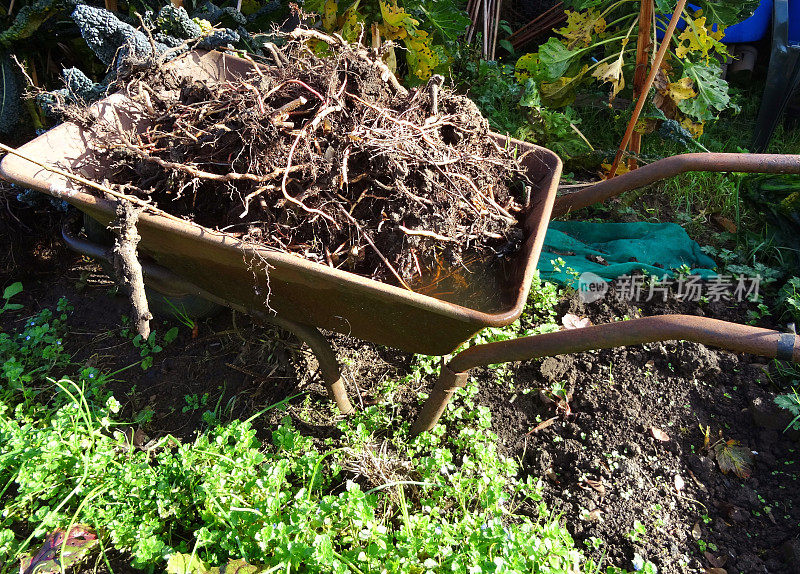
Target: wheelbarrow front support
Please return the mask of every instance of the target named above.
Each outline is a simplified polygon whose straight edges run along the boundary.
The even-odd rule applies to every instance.
[[[292,333],[308,345],[317,359],[320,372],[329,395],[343,414],[349,414],[354,410],[348,396],[335,353],[327,340],[315,327],[294,322],[278,316],[244,308],[216,296],[182,279],[170,271],[158,265],[142,261],[143,271],[148,285],[159,291],[170,293],[176,292],[194,295],[252,316],[262,322],[275,325]],[[82,239],[75,235],[67,222],[62,229],[62,236],[69,248],[83,255],[96,259],[109,260],[110,256],[108,248],[88,240]]]
[[[637,319],[550,333],[474,346],[463,351],[442,367],[439,378],[412,427],[412,436],[433,428],[443,413],[455,390],[466,385],[470,369],[480,366],[602,349],[663,341],[686,340],[736,352],[800,362],[800,339],[796,335],[708,318],[688,315],[667,315]]]

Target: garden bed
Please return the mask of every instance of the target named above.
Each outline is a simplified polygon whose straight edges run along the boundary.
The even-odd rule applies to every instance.
[[[772,366],[757,359],[685,343],[665,343],[565,356],[477,372],[476,405],[489,408],[499,451],[520,462],[522,475],[541,481],[543,497],[587,555],[630,571],[651,561],[662,572],[753,572],[788,573],[797,571],[800,512],[798,440],[784,430],[788,417],[773,406],[778,383]],[[323,450],[347,445],[316,376],[314,359],[279,331],[254,327],[245,317],[233,321],[228,311],[198,325],[195,338],[187,328],[165,348],[146,372],[138,367],[139,351],[119,335],[118,318],[127,308],[124,298],[108,298],[110,285],[94,267],[72,261],[61,270],[29,268],[39,279],[27,281],[23,300],[32,308],[54,304],[63,295],[74,303],[71,340],[79,345],[75,360],[109,371],[130,367],[109,385],[130,412],[152,409],[153,419],[141,428],[149,438],[172,434],[188,442],[204,425],[207,411],[226,419],[247,418],[264,407],[300,393],[285,409],[267,412],[255,426],[266,441],[284,415]],[[393,437],[418,409],[417,391],[432,383],[424,368],[435,363],[337,335],[335,343],[349,380],[357,382],[356,405],[387,415],[388,426],[369,439],[376,454],[389,445],[389,458],[401,478],[405,456],[392,451]],[[749,304],[683,303],[671,298],[665,303],[641,303],[644,315],[680,312],[744,322]],[[639,315],[637,307],[610,296],[603,302],[585,306],[573,297],[558,304],[557,318],[569,311],[598,323]],[[749,479],[723,473],[711,454],[718,439],[735,440],[754,453]],[[569,416],[552,401],[561,388],[571,396]],[[379,475],[352,475],[366,491],[382,481]],[[446,434],[458,433],[458,418],[446,424]],[[516,511],[535,515],[534,507],[523,504]],[[554,417],[553,423],[531,433],[536,426]],[[4,329],[13,324],[8,315],[2,317]],[[704,428],[708,427],[710,444],[704,446]],[[155,327],[162,334],[174,321]]]

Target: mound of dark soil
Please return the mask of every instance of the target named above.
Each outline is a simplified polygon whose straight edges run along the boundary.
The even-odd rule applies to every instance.
[[[648,559],[663,573],[800,573],[800,467],[798,433],[783,433],[792,416],[773,404],[779,379],[761,358],[714,350],[698,344],[682,342],[652,344],[555,357],[520,365],[513,370],[514,390],[503,389],[488,381],[481,388],[482,403],[492,410],[494,427],[507,454],[519,459],[525,473],[543,479],[545,499],[579,542],[585,542],[588,552],[610,564],[632,570]],[[702,305],[678,301],[641,304],[642,311],[609,295],[604,301],[586,305],[571,299],[562,309],[589,318],[596,324],[628,317],[679,312],[745,322],[747,304],[718,302]],[[713,443],[734,440],[752,454],[750,478],[722,472]],[[547,397],[553,388],[565,388],[572,414],[564,416]],[[532,432],[541,422],[555,417],[553,423]],[[594,539],[604,541],[591,550]]]

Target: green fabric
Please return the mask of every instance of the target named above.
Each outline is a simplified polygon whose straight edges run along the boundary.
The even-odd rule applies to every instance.
[[[675,276],[673,270],[685,265],[691,269],[691,273],[706,278],[717,274],[712,270],[716,265],[712,259],[702,252],[699,245],[691,239],[681,226],[671,223],[600,223],[573,221],[552,221],[549,226],[538,267],[541,279],[557,283],[574,285],[574,275],[566,273],[571,269],[578,273],[591,272],[606,280],[611,280],[640,270],[661,277],[665,274]],[[565,264],[557,271],[550,261],[562,258]],[[601,257],[607,264],[598,261],[597,256]]]

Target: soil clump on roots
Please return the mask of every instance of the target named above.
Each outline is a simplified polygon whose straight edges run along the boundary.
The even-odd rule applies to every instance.
[[[488,124],[471,101],[441,86],[442,77],[434,77],[427,85],[408,92],[396,80],[376,54],[312,30],[296,30],[268,64],[234,80],[202,81],[177,75],[167,64],[126,79],[121,89],[141,107],[148,127],[139,133],[116,126],[92,126],[101,136],[94,145],[110,186],[205,226],[231,233],[241,238],[326,265],[403,286],[420,285],[424,278],[485,258],[496,258],[514,253],[523,242],[519,217],[530,189],[516,153],[491,138]],[[325,57],[318,56],[311,47],[319,48],[328,39]]]

